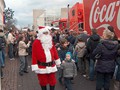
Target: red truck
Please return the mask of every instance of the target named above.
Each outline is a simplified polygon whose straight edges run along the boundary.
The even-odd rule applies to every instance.
[[[94,28],[98,29],[98,32],[101,36],[102,34],[104,29],[105,29],[110,25],[114,27],[116,35],[119,37],[120,40],[120,0],[83,0],[83,3],[79,3],[79,2],[74,5],[69,11],[69,18],[64,20],[59,20],[59,27],[62,31],[63,30],[67,29],[67,25],[69,22],[69,26],[68,30],[72,30],[71,29],[77,32],[79,28],[83,28],[85,30],[90,34],[91,34],[91,29]]]
[[[83,8],[83,4],[78,2],[70,9],[69,14],[68,22],[69,24],[69,30],[73,29],[72,30],[78,31],[78,28],[81,28],[79,27],[83,28],[82,24],[84,20],[83,16],[84,18]]]
[[[60,30],[66,30],[64,29],[72,30],[70,29],[77,31],[78,31],[78,28],[82,27],[83,29],[83,20],[84,22],[83,17],[84,17],[83,10],[83,4],[78,2],[71,8],[70,7],[69,14],[69,15],[67,19],[60,19],[59,22],[59,26]],[[69,28],[67,28],[67,27],[69,23]]]
[[[67,19],[66,18],[62,18],[62,19],[54,21],[51,23],[51,26],[55,26],[56,28],[55,24],[56,22],[58,26],[56,26],[60,28],[59,29],[63,31],[64,30],[67,28]]]

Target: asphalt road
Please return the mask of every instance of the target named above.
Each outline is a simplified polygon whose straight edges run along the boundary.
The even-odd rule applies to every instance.
[[[41,89],[38,82],[37,77],[35,73],[31,71],[31,66],[30,68],[31,62],[31,58],[29,58],[28,63],[29,61],[29,65],[28,69],[29,73],[27,74],[22,75],[24,76],[19,76],[18,71],[19,73],[19,59],[17,59],[13,61],[11,61],[7,59],[6,61],[6,65],[4,69],[3,68],[4,74],[4,79],[2,79],[2,90],[41,90]],[[73,82],[74,82],[73,86],[73,90],[95,90],[95,84],[96,86],[95,82],[96,83],[95,81],[90,81],[85,78],[78,73],[77,77],[75,78]],[[56,89],[54,90],[65,90],[64,85],[61,85],[58,81],[56,87]]]

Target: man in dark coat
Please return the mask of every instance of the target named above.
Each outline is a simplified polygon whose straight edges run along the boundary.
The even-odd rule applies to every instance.
[[[93,56],[91,56],[94,50],[94,48],[95,50],[100,40],[100,36],[97,34],[97,30],[96,29],[92,29],[92,34],[88,40],[87,45],[87,49],[88,53],[86,54],[89,54],[89,78],[90,80],[94,80],[94,68],[95,60],[91,57]]]

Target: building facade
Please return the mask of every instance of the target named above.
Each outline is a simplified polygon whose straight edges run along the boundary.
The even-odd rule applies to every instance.
[[[3,29],[4,25],[4,13],[5,5],[5,1],[4,0],[0,0],[0,29]]]
[[[51,23],[54,21],[56,21],[60,19],[59,15],[56,15],[56,13],[50,12],[49,12],[46,10],[38,9],[34,9],[33,12],[33,29],[36,31],[38,28],[38,26],[51,26]]]
[[[45,10],[43,9],[34,9],[33,12],[33,29],[36,31],[38,28],[38,26],[42,25],[43,27],[44,23],[44,21],[43,23],[44,19],[43,17],[46,16],[44,14]]]
[[[66,18],[67,20],[68,16],[68,8],[61,8],[61,18]]]

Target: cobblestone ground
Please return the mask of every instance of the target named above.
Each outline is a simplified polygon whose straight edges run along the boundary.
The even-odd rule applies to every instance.
[[[6,67],[2,70],[4,70],[4,79],[2,79],[2,90],[41,90],[39,85],[38,82],[37,77],[35,73],[31,71],[30,64],[31,66],[31,61],[30,56],[28,61],[29,65],[28,69],[29,73],[27,74],[22,75],[24,76],[19,76],[18,72],[19,70],[19,59],[17,59],[13,61],[11,61],[7,59],[6,62]],[[72,90],[95,90],[95,81],[91,81],[87,80],[78,74],[78,75],[73,82],[74,82],[73,87],[74,89]],[[59,81],[56,86],[56,90],[65,90],[64,86],[60,84],[59,85]]]

